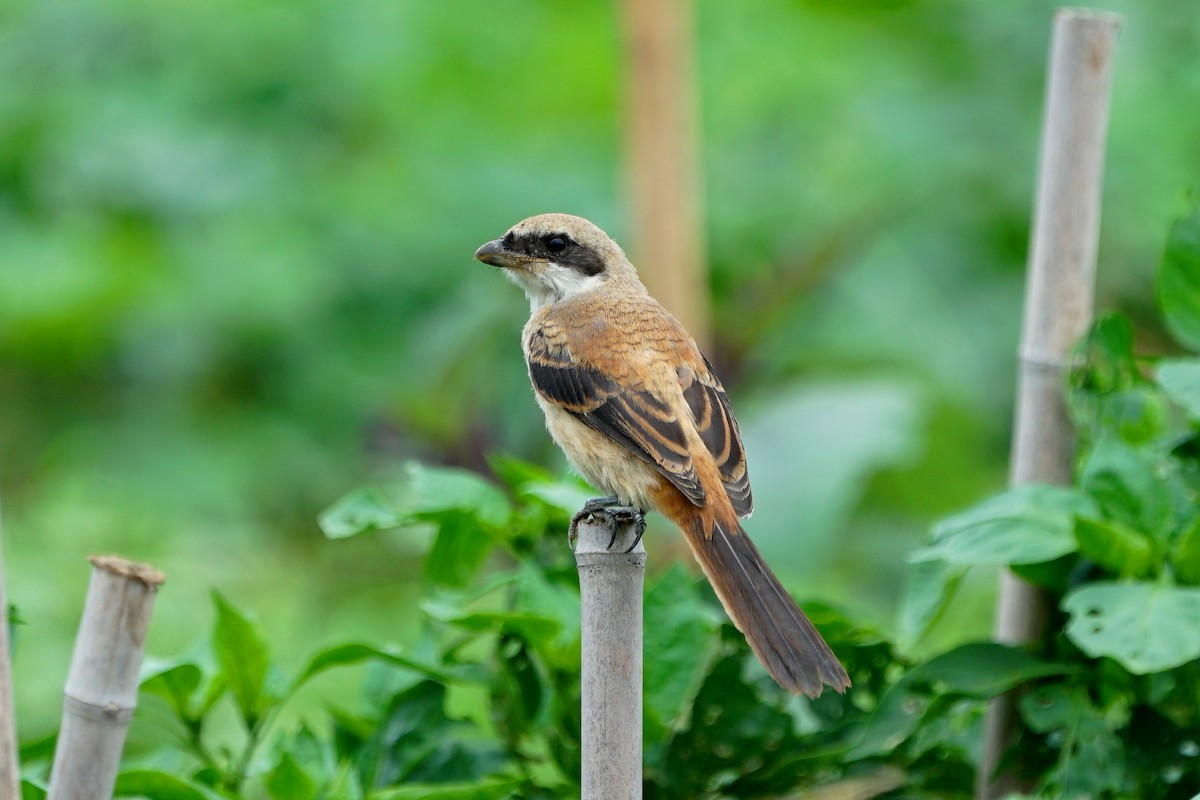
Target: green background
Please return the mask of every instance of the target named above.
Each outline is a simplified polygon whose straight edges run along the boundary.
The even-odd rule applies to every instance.
[[[210,622],[210,587],[257,615],[288,664],[317,645],[344,640],[404,641],[412,632],[422,541],[408,534],[326,542],[314,519],[345,490],[396,473],[406,458],[484,468],[487,453],[512,453],[563,469],[530,396],[516,337],[528,311],[520,292],[470,257],[476,246],[528,214],[557,209],[590,217],[621,241],[629,229],[621,179],[622,47],[613,3],[518,0],[84,3],[0,1],[0,456],[8,595],[23,617],[15,670],[23,738],[52,729],[87,578],[86,554],[113,552],[154,563],[169,575],[156,607],[148,652],[170,654],[199,638]],[[748,527],[790,587],[891,623],[908,552],[923,542],[930,521],[1004,485],[1023,278],[1052,9],[1051,2],[703,0],[696,9],[706,219],[716,331],[714,355],[742,421],[759,508]],[[1200,16],[1188,1],[1100,3],[1125,15],[1114,76],[1097,303],[1140,320],[1139,349],[1153,354],[1168,347],[1152,319],[1153,278],[1167,227],[1200,169]],[[987,589],[959,608],[961,637],[988,630]],[[648,545],[657,567],[683,552],[674,532],[654,521]]]

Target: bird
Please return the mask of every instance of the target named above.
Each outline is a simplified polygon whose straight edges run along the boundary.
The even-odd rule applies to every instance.
[[[771,676],[788,692],[816,697],[828,686],[843,694],[850,684],[847,673],[823,638],[778,580],[740,524],[754,510],[746,456],[729,399],[711,364],[681,323],[650,295],[621,247],[598,226],[581,217],[553,212],[523,219],[499,238],[479,246],[474,258],[495,267],[524,290],[532,311],[520,339],[536,401],[544,414],[548,432],[583,479],[609,495],[590,501],[577,516],[611,511],[615,520],[637,522],[640,537],[646,511],[652,508],[678,526],[727,613]]]

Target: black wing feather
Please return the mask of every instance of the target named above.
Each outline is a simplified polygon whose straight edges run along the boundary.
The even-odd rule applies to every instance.
[[[697,479],[687,445],[686,431],[668,406],[646,391],[624,388],[610,377],[597,370],[581,366],[566,358],[555,358],[542,342],[543,347],[532,353],[528,361],[529,374],[534,387],[543,397],[561,407],[596,431],[608,437],[636,456],[653,466],[698,507],[706,503],[705,494]]]

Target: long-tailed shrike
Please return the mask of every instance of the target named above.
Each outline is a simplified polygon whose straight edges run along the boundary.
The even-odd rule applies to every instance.
[[[825,684],[844,692],[850,679],[826,643],[779,582],[739,523],[752,512],[752,497],[740,434],[724,389],[690,335],[647,291],[619,246],[599,228],[580,217],[548,213],[519,222],[501,238],[482,245],[474,256],[501,269],[526,292],[533,313],[523,332],[522,343],[532,384],[551,436],[585,479],[614,497],[597,499],[585,509],[595,512],[610,504],[657,510],[680,528],[727,612],[775,680],[794,693],[818,696]]]

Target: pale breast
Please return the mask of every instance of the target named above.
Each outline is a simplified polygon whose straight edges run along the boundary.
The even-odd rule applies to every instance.
[[[621,446],[586,425],[568,412],[537,397],[545,416],[548,431],[576,471],[586,480],[606,495],[615,495],[625,502],[643,509],[651,508],[651,490],[662,479],[659,473],[646,462],[633,456]]]

